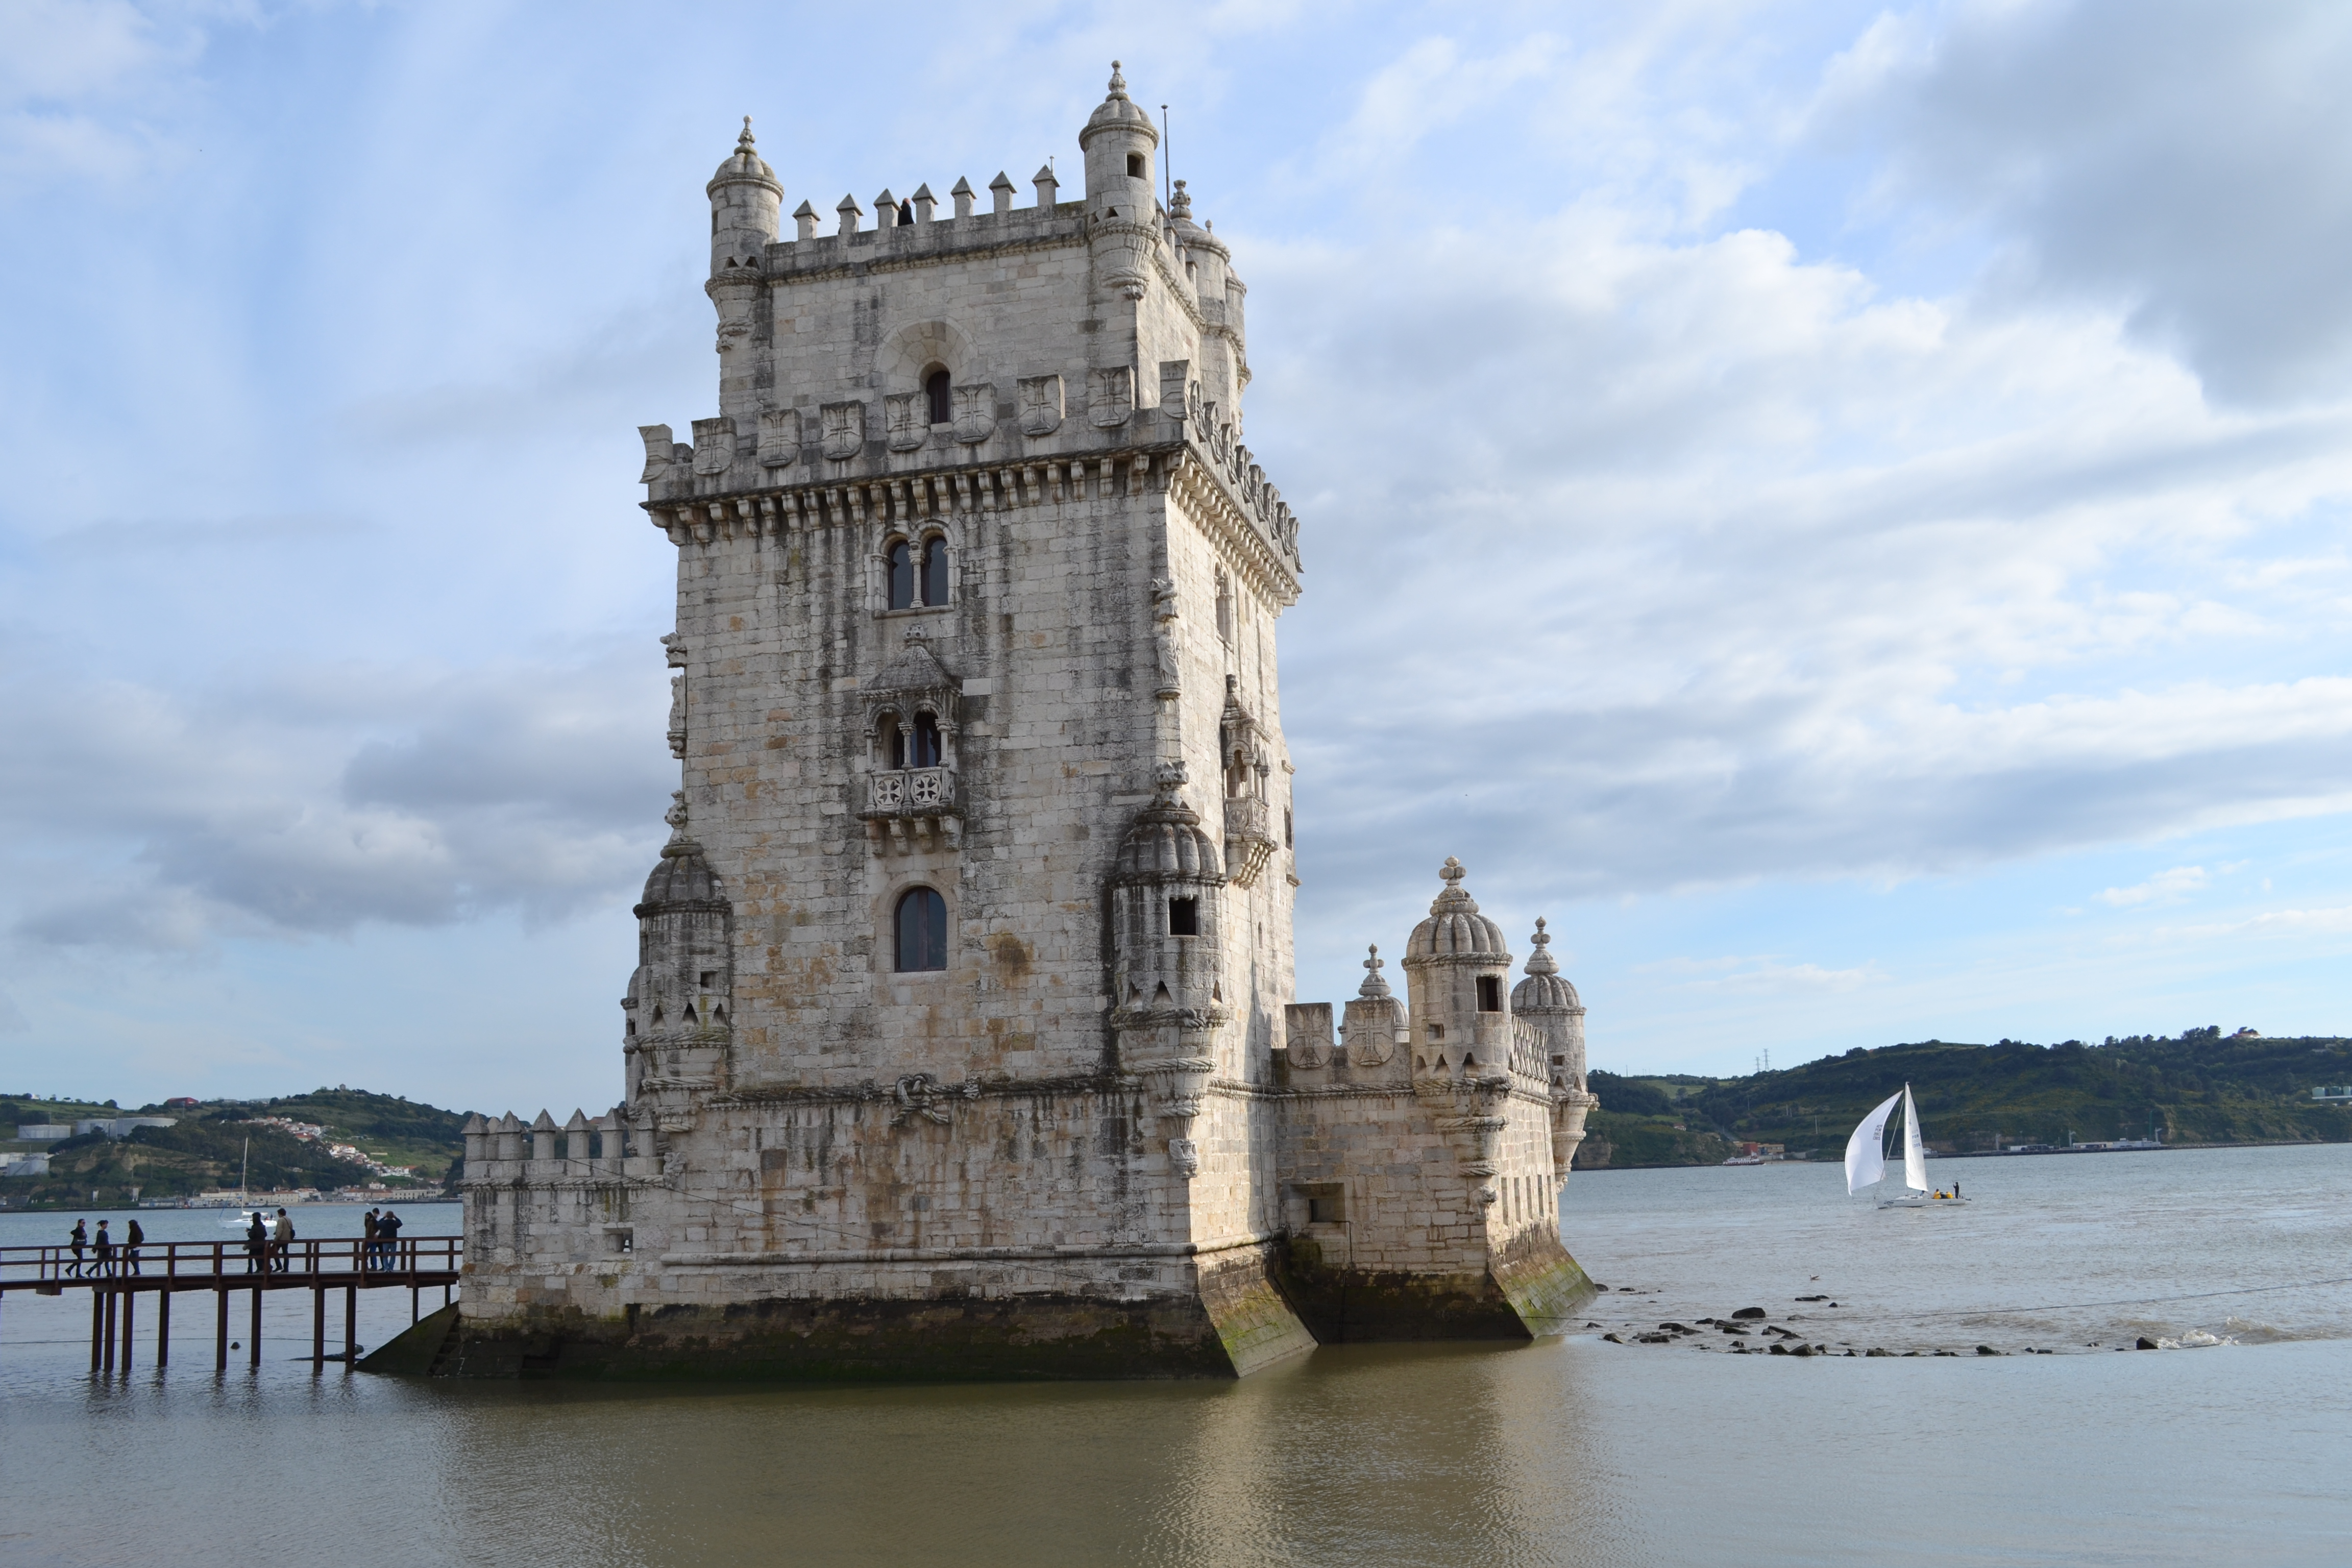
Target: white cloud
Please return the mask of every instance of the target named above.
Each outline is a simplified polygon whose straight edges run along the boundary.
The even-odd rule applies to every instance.
[[[2127,888],[2109,888],[2093,896],[2098,900],[2113,908],[2177,903],[2209,886],[2210,879],[2202,867],[2191,866],[2169,868],[2147,880]]]

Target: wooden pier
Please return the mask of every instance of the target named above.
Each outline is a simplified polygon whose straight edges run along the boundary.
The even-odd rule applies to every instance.
[[[171,1310],[174,1297],[194,1290],[214,1296],[216,1370],[228,1366],[233,1296],[248,1294],[250,1364],[260,1365],[262,1302],[265,1292],[308,1289],[313,1294],[311,1363],[320,1369],[330,1360],[355,1361],[357,1300],[360,1289],[409,1289],[413,1324],[421,1315],[423,1291],[438,1287],[446,1306],[461,1279],[463,1238],[421,1236],[381,1243],[355,1237],[255,1244],[245,1241],[146,1242],[134,1248],[116,1245],[112,1258],[101,1265],[93,1250],[78,1258],[69,1246],[0,1246],[0,1304],[10,1291],[58,1297],[73,1289],[90,1291],[92,1373],[129,1372],[141,1298],[152,1297],[156,1365],[169,1364]],[[326,1347],[329,1292],[343,1294],[342,1349],[331,1355]]]

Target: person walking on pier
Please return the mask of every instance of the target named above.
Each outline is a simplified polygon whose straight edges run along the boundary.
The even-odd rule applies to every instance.
[[[275,1269],[278,1272],[290,1272],[290,1247],[297,1235],[286,1207],[278,1208],[272,1250],[275,1256]]]
[[[69,1235],[68,1243],[74,1259],[65,1271],[65,1278],[83,1278],[84,1258],[88,1239],[85,1221],[78,1218]]]
[[[115,1245],[108,1231],[109,1221],[100,1220],[95,1238],[95,1264],[97,1274],[100,1278],[111,1277],[115,1271]]]
[[[247,1274],[265,1271],[268,1247],[268,1232],[262,1211],[257,1208],[251,1214],[247,1234]]]
[[[126,1273],[134,1276],[142,1274],[139,1248],[145,1243],[141,1223],[134,1217],[128,1224],[123,1244],[123,1260]]]

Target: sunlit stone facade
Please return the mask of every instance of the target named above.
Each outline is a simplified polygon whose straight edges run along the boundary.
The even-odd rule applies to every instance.
[[[1234,1374],[1332,1338],[1519,1337],[1555,1331],[1591,1289],[1557,1236],[1557,1198],[1586,1112],[1580,1006],[1513,1012],[1507,945],[1446,867],[1444,889],[1405,952],[1409,1003],[1395,1000],[1376,967],[1343,1020],[1292,999],[1295,812],[1276,674],[1275,622],[1300,594],[1299,525],[1240,438],[1248,368],[1241,279],[1178,184],[1162,205],[1156,129],[1117,78],[1080,134],[1083,193],[1065,202],[1048,168],[1019,208],[1010,181],[895,196],[783,215],[784,190],[746,132],[709,185],[720,399],[687,444],[646,427],[646,511],[679,556],[670,743],[683,768],[671,838],[637,908],[641,958],[623,1004],[626,1098],[607,1115],[468,1128],[464,1321],[444,1370],[868,1376]]]

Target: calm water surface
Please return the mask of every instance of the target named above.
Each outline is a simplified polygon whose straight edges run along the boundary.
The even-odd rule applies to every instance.
[[[2352,1149],[2334,1147],[1937,1163],[1978,1201],[1962,1212],[1883,1212],[1846,1200],[1837,1171],[1806,1166],[1579,1173],[1563,1207],[1569,1245],[1612,1291],[1591,1318],[1612,1331],[1760,1306],[1814,1342],[1896,1349],[2062,1348],[2060,1356],[1821,1360],[1602,1342],[1599,1332],[1527,1348],[1334,1347],[1240,1384],[730,1391],[412,1384],[308,1367],[309,1305],[295,1292],[272,1302],[261,1372],[211,1370],[211,1314],[183,1297],[171,1368],[156,1372],[144,1322],[135,1369],[108,1384],[87,1375],[87,1306],[11,1296],[0,1329],[0,1563],[1281,1564],[2343,1563],[2352,1552]],[[361,1339],[376,1343],[408,1320],[406,1292],[382,1291],[363,1306]],[[142,1214],[151,1238],[214,1236],[217,1215]],[[2146,1354],[2088,1347],[2203,1333],[2238,1342]],[[309,1207],[296,1216],[305,1236],[355,1233],[359,1211]],[[0,1216],[0,1240],[50,1239],[72,1216]],[[454,1228],[450,1210],[404,1209],[411,1236]]]

